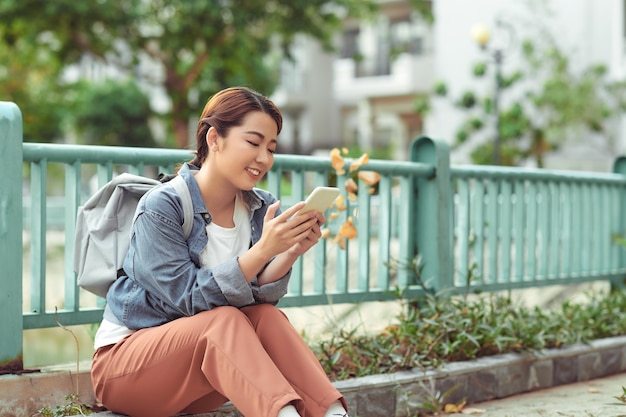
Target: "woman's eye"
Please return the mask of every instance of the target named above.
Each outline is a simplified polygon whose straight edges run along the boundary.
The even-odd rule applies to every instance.
[[[257,147],[260,145],[252,141],[249,141],[247,142],[253,146]]]
[[[275,154],[276,152],[276,150],[274,149],[268,149],[268,150],[271,154]]]

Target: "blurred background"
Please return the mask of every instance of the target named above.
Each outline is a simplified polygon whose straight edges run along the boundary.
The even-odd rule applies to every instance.
[[[625,153],[626,69],[626,0],[166,0],[4,0],[0,2],[0,100],[17,102],[24,118],[24,141],[195,149],[195,131],[199,114],[210,95],[226,87],[243,84],[271,97],[282,110],[285,122],[279,141],[279,153],[328,155],[330,148],[345,147],[353,158],[367,152],[371,158],[406,160],[410,141],[423,134],[449,143],[454,164],[490,164],[610,172],[614,158]],[[25,332],[25,357],[34,358],[31,365],[73,360],[73,342],[60,328]],[[53,235],[48,240],[49,261],[50,275],[62,274],[63,242],[50,223]],[[62,172],[56,182],[52,173],[46,187],[51,195],[63,195]],[[25,230],[24,295],[28,293],[29,236]],[[79,337],[89,346],[94,328],[81,328]],[[56,305],[54,288],[50,289],[50,306]],[[80,357],[89,358],[92,352],[86,347]],[[59,347],[50,341],[63,339]]]
[[[626,26],[624,0],[402,0],[245,0],[241,1],[151,0],[103,0],[75,1],[7,0],[0,3],[0,99],[18,103],[25,118],[25,141],[195,148],[194,134],[198,116],[211,93],[232,85],[246,85],[272,97],[285,114],[279,152],[312,155],[339,146],[377,158],[404,159],[409,142],[421,133],[451,143],[454,162],[599,170],[608,171],[613,157],[625,151],[624,133]]]

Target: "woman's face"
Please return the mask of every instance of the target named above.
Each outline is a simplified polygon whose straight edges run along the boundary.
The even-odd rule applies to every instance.
[[[231,127],[226,137],[217,136],[215,146],[210,148],[224,178],[230,181],[236,189],[250,190],[257,184],[272,167],[277,144],[277,126],[274,120],[268,115],[259,111],[250,113],[245,117],[241,126]]]

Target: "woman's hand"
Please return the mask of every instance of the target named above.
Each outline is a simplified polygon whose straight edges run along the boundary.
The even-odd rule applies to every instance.
[[[304,202],[298,203],[278,216],[273,218],[279,206],[278,202],[269,207],[264,220],[264,228],[261,239],[252,249],[262,244],[267,244],[274,254],[275,258],[263,271],[258,277],[258,284],[262,285],[276,281],[286,274],[298,257],[315,245],[321,236],[320,228],[325,222],[325,218],[321,213],[313,211],[300,214],[295,214],[304,206]]]
[[[300,202],[276,217],[276,213],[280,205],[280,201],[269,206],[264,218],[264,225],[260,240],[243,255],[238,258],[239,265],[249,283],[262,268],[266,268],[258,277],[258,284],[261,285],[278,280],[288,272],[297,258],[313,246],[319,239],[321,235],[320,226],[325,223],[325,218],[321,213],[313,211],[295,214],[304,206],[304,202]],[[271,258],[275,258],[268,266],[267,263]]]
[[[325,219],[321,213],[317,212],[318,216],[317,221],[307,232],[303,233],[303,239],[298,242],[298,243],[287,250],[289,255],[297,257],[305,253],[312,247],[317,243],[321,236],[321,225],[325,223]]]
[[[320,213],[315,211],[311,211],[304,213],[297,213],[304,206],[304,202],[300,202],[286,210],[278,216],[274,217],[280,205],[279,201],[269,206],[264,218],[264,226],[261,238],[257,245],[261,245],[266,250],[271,253],[270,258],[286,251],[291,255],[296,257],[304,253],[314,245],[319,239],[321,235],[320,227],[325,221],[324,216]]]

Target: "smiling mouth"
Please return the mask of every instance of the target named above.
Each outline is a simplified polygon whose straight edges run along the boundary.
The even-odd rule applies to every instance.
[[[249,172],[255,176],[259,176],[261,173],[261,171],[256,169],[251,168],[247,168],[248,172]]]

